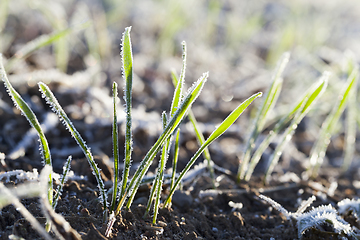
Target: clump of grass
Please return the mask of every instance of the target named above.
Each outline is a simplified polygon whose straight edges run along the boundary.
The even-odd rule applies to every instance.
[[[120,193],[116,209],[111,215],[105,235],[109,236],[116,217],[117,216],[127,200],[126,209],[129,209],[135,196],[136,192],[153,160],[162,147],[162,156],[159,165],[158,171],[154,181],[149,200],[147,211],[148,212],[151,205],[154,193],[156,195],[155,200],[153,223],[156,223],[157,210],[159,203],[165,165],[170,139],[178,128],[181,122],[190,110],[192,104],[199,95],[208,77],[208,73],[204,73],[193,85],[183,97],[182,92],[182,88],[185,76],[186,58],[186,53],[185,44],[183,44],[183,66],[179,81],[176,82],[175,90],[170,112],[170,117],[168,121],[163,113],[163,122],[164,128],[163,132],[158,139],[145,156],[133,176],[129,183],[125,185],[128,182],[123,182],[122,187],[126,189]],[[190,160],[184,170],[180,173],[178,178],[174,182],[175,176],[175,171],[173,171],[173,182],[171,186],[170,192],[163,206],[170,206],[172,195],[187,172],[206,148],[212,142],[230,127],[252,101],[262,94],[258,93],[249,98],[230,114],[228,118],[218,127],[202,145],[196,153]],[[131,29],[127,28],[124,33],[122,45],[123,56],[129,56],[128,61],[123,57],[123,70],[126,83],[125,88],[125,98],[127,107],[131,107],[129,104],[131,95],[127,95],[132,88],[128,89],[128,83],[132,77],[132,61],[129,60],[132,55],[129,34]],[[128,121],[132,122],[130,116],[127,120],[127,126],[131,125]],[[126,137],[125,145],[131,141]],[[178,139],[178,130],[175,138]],[[176,163],[176,154],[173,163]]]
[[[255,141],[263,129],[268,114],[275,105],[279,96],[282,87],[283,79],[281,76],[289,60],[290,54],[285,52],[281,58],[278,63],[275,73],[272,78],[273,80],[271,85],[268,91],[261,107],[258,112],[257,116],[252,126],[252,130],[249,138],[247,142],[243,156],[239,165],[237,176],[237,181],[244,179],[249,167],[249,162],[251,157],[251,153],[255,146]]]
[[[113,138],[115,179],[113,185],[113,194],[110,207],[108,210],[107,193],[100,173],[101,169],[97,167],[90,149],[51,91],[46,84],[39,81],[38,85],[43,97],[62,121],[84,153],[92,169],[97,181],[104,212],[104,222],[107,218],[107,213],[110,209],[111,216],[109,220],[106,235],[109,235],[116,217],[124,206],[129,211],[136,193],[156,155],[162,148],[162,154],[157,173],[154,180],[152,193],[149,199],[149,207],[155,194],[153,224],[156,223],[157,212],[160,204],[160,198],[165,166],[172,137],[176,133],[176,140],[178,149],[179,126],[190,110],[193,103],[200,94],[208,77],[208,73],[204,73],[183,96],[183,85],[185,77],[186,59],[186,46],[183,42],[183,66],[179,80],[177,81],[168,121],[165,112],[163,116],[163,132],[142,160],[133,177],[129,181],[129,172],[131,164],[132,141],[131,126],[132,119],[131,114],[131,109],[133,70],[132,50],[130,36],[131,27],[127,27],[123,35],[122,47],[123,76],[125,80],[124,97],[126,108],[125,158],[124,163],[124,169],[121,184],[118,172],[119,165],[118,133],[116,112],[117,94],[117,84],[113,83]],[[170,193],[165,202],[165,207],[170,205],[172,196],[187,172],[199,157],[213,141],[225,132],[236,120],[253,100],[262,95],[258,92],[246,100],[235,109],[214,131],[206,141],[198,130],[194,117],[190,116],[201,144],[199,149],[176,179],[176,163],[177,155],[175,155]],[[29,107],[11,85],[6,76],[5,70],[1,62],[1,76],[15,105],[19,108],[29,121],[32,127],[37,130],[40,140],[41,151],[46,165],[51,166],[51,157],[46,138],[36,117]],[[65,164],[64,173],[54,200],[52,194],[52,181],[51,170],[49,174],[48,202],[55,208],[68,172],[70,168],[71,156]],[[28,45],[20,57],[24,57],[34,50],[55,40],[68,32],[62,32],[51,37],[46,36]],[[54,222],[51,211],[44,207],[49,222]],[[11,60],[9,65],[14,64]],[[210,157],[208,157],[210,167]]]
[[[255,142],[264,127],[267,114],[273,108],[280,93],[282,82],[281,74],[283,71],[289,59],[289,54],[285,53],[279,61],[274,75],[272,84],[263,103],[258,112],[253,128],[252,132],[248,140],[243,157],[240,162],[237,177],[237,181],[244,180],[249,181],[257,164],[258,164],[263,153],[269,145],[281,131],[284,131],[275,150],[270,158],[265,175],[264,181],[268,182],[269,178],[281,155],[286,145],[290,140],[298,125],[314,105],[326,89],[329,76],[329,72],[324,72],[321,78],[308,89],[289,112],[279,121],[260,144],[256,150],[252,155],[252,152],[255,147]]]
[[[311,151],[309,161],[310,166],[309,166],[307,171],[307,175],[311,177],[316,177],[319,169],[323,162],[328,144],[330,143],[330,139],[333,133],[337,123],[345,108],[347,103],[353,94],[352,94],[355,90],[357,85],[358,73],[358,68],[354,67],[337,99],[338,99],[335,104],[331,112],[323,123],[320,131],[319,136]]]

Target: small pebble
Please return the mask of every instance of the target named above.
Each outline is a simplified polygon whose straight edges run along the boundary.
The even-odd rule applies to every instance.
[[[193,201],[193,200],[192,196],[188,193],[184,191],[176,190],[178,191],[175,191],[172,199],[172,203],[177,207],[182,210],[187,210],[185,209],[189,208]]]
[[[168,225],[166,223],[162,221],[158,221],[158,225],[161,227],[165,227]]]
[[[136,199],[133,203],[134,207],[135,206],[141,205],[146,206],[148,200],[147,197],[140,197]]]

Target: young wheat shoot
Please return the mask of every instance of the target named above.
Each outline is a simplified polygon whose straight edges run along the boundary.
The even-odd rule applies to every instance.
[[[246,100],[242,103],[234,110],[230,113],[228,117],[216,128],[208,138],[201,146],[190,160],[178,177],[176,182],[172,189],[171,188],[168,196],[166,200],[165,199],[164,207],[168,207],[170,204],[170,200],[176,189],[180,183],[182,179],[205,149],[208,145],[209,145],[216,139],[224,133],[237,119],[250,104],[253,100],[262,95],[262,93],[258,93],[253,95]]]
[[[239,182],[245,178],[246,171],[248,170],[249,160],[250,162],[251,153],[255,146],[255,142],[258,136],[262,130],[265,124],[266,119],[268,114],[274,106],[279,96],[282,86],[283,80],[281,76],[289,60],[290,54],[287,52],[282,55],[282,56],[278,63],[274,74],[272,77],[272,83],[268,91],[261,107],[259,110],[252,129],[251,134],[246,144],[245,151],[242,159],[239,165],[237,176],[237,181]]]

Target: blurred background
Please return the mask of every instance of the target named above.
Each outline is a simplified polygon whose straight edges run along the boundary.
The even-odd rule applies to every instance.
[[[43,120],[49,109],[43,102],[35,82],[44,81],[53,89],[61,104],[97,155],[111,158],[111,85],[114,80],[123,88],[123,80],[121,75],[120,42],[125,27],[132,26],[131,35],[134,59],[133,109],[134,125],[134,161],[138,163],[161,131],[160,115],[163,110],[169,110],[174,89],[171,78],[171,69],[181,72],[181,41],[187,42],[187,65],[185,81],[187,88],[205,72],[209,71],[210,77],[201,95],[193,107],[195,115],[199,122],[205,135],[210,133],[237,105],[255,92],[266,91],[271,83],[271,77],[277,61],[284,52],[288,51],[292,54],[284,75],[284,86],[278,102],[268,122],[269,127],[285,113],[310,85],[326,70],[332,72],[328,88],[321,101],[303,122],[302,129],[307,134],[302,136],[300,151],[306,156],[325,117],[335,102],[339,90],[346,80],[347,60],[349,54],[358,63],[360,54],[360,2],[352,0],[295,0],[253,1],[233,0],[219,1],[213,0],[183,1],[147,0],[53,0],[0,0],[0,50],[3,54],[10,81]],[[257,100],[225,136],[211,146],[213,160],[218,164],[236,172],[238,162],[249,132],[255,107],[262,102]],[[0,104],[1,152],[10,153],[29,129],[25,119],[17,113],[5,91],[1,88]],[[62,125],[57,127],[49,135],[53,157],[59,160],[59,168],[68,154],[82,154]],[[182,157],[186,160],[197,148],[197,143],[190,127],[185,124],[182,139]],[[22,51],[38,40],[40,36],[52,36],[59,33],[63,33],[58,39],[26,54]],[[36,143],[22,154],[30,158],[39,157]],[[124,122],[124,112],[119,110],[119,122]],[[344,131],[339,123],[338,136]],[[119,108],[123,107],[121,90]]]

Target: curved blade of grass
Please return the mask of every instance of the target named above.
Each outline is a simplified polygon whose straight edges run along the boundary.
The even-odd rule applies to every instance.
[[[131,27],[127,27],[123,33],[122,42],[122,49],[121,53],[123,65],[123,77],[125,81],[124,93],[124,97],[126,108],[126,118],[125,141],[125,153],[124,166],[120,197],[124,195],[128,180],[129,173],[131,165],[132,140],[131,126],[132,124],[131,110],[132,92],[133,70],[133,61],[131,43],[130,35]]]
[[[165,207],[169,206],[171,197],[180,183],[182,179],[200,155],[209,144],[210,144],[227,130],[237,119],[250,104],[253,100],[262,95],[262,93],[258,93],[253,95],[238,106],[235,110],[231,112],[227,118],[216,128],[208,138],[197,151],[188,163],[180,174],[173,188],[171,189],[169,194],[164,204],[164,208]]]
[[[140,184],[142,179],[146,173],[152,162],[152,161],[162,145],[175,130],[183,119],[193,103],[199,95],[208,77],[208,73],[204,73],[194,84],[188,91],[188,93],[177,110],[174,115],[170,120],[167,126],[163,132],[155,143],[145,156],[126,189],[126,193],[121,198],[116,211],[115,212],[117,216],[124,203],[126,196],[129,195],[129,199],[125,208],[129,209],[132,203],[134,197]]]
[[[265,124],[266,118],[268,114],[274,106],[278,98],[281,91],[283,80],[281,76],[289,60],[290,53],[286,52],[282,56],[278,63],[274,74],[272,78],[273,80],[269,90],[268,91],[261,107],[259,110],[252,129],[251,134],[248,140],[245,148],[245,152],[242,160],[239,166],[237,176],[237,181],[244,179],[246,171],[247,171],[250,159],[251,153],[255,146],[255,141],[259,134],[262,130]]]
[[[60,183],[56,191],[56,193],[54,197],[54,200],[52,204],[53,209],[55,209],[57,205],[58,201],[59,198],[62,193],[63,186],[66,180],[67,175],[70,170],[70,165],[72,160],[72,156],[69,156],[63,168],[63,173],[61,178]]]
[[[38,120],[34,113],[28,105],[22,98],[18,92],[13,88],[10,82],[7,77],[4,67],[2,58],[2,54],[0,54],[0,74],[2,81],[3,81],[8,93],[13,101],[14,105],[19,109],[29,122],[31,126],[35,129],[39,137],[40,141],[40,149],[41,155],[45,164],[51,166],[52,164],[51,156],[49,147],[48,142],[46,138]],[[52,177],[50,172],[49,177],[49,184],[48,195],[49,203],[52,204],[53,202],[53,193],[52,188],[53,190]]]
[[[31,53],[38,49],[51,44],[56,41],[71,33],[72,32],[83,29],[89,26],[91,22],[87,22],[71,27],[70,27],[60,31],[57,31],[48,35],[42,35],[24,45],[21,49],[17,51],[13,57],[7,62],[6,67],[8,71],[12,70],[12,67],[16,65],[16,64],[19,60],[27,58]]]
[[[307,171],[308,175],[312,177],[316,177],[318,173],[318,169],[319,169],[322,163],[325,156],[326,150],[330,141],[331,136],[338,121],[345,108],[349,98],[349,96],[352,90],[357,84],[358,74],[358,70],[354,69],[348,78],[347,82],[340,94],[337,102],[336,102],[332,111],[328,116],[322,125],[318,139],[313,147],[311,151],[310,158],[310,166]]]
[[[113,192],[112,201],[110,209],[110,212],[113,212],[115,207],[117,195],[118,186],[119,174],[119,153],[118,134],[117,117],[116,106],[116,102],[118,97],[117,84],[115,81],[113,84],[113,126],[112,130],[113,146],[114,166],[114,173]]]
[[[76,129],[71,121],[66,114],[49,88],[43,83],[39,82],[38,84],[41,92],[47,103],[51,106],[53,111],[57,114],[67,128],[78,144],[84,153],[93,171],[93,173],[98,183],[98,187],[100,192],[100,200],[102,201],[104,212],[104,216],[105,218],[107,207],[107,197],[104,184],[101,178],[100,170],[95,162],[92,154],[89,147],[88,147],[78,131]]]
[[[290,111],[288,115],[284,117],[276,124],[274,128],[263,141],[253,155],[247,171],[245,176],[245,180],[249,181],[255,168],[259,161],[263,153],[269,145],[275,138],[280,131],[288,124],[292,122],[288,128],[291,128],[293,124],[298,124],[301,120],[308,112],[310,108],[315,101],[322,93],[325,89],[327,85],[329,74],[328,72],[324,72],[324,73],[318,82],[317,82],[310,87],[300,99],[293,109]]]

